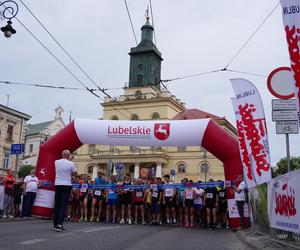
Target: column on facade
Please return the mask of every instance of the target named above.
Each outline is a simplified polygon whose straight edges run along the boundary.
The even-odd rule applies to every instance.
[[[139,163],[135,163],[134,168],[134,178],[138,179],[137,178],[139,177],[140,173],[140,167]]]
[[[162,175],[162,164],[161,163],[157,163],[156,166],[156,177],[160,177],[161,179]]]
[[[92,176],[92,180],[93,180],[97,177],[98,169],[97,165],[94,165],[93,167]]]

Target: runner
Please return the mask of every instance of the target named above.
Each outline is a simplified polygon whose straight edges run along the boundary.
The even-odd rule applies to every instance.
[[[213,228],[211,229],[215,229],[216,228],[217,220],[217,211],[216,209],[218,205],[218,195],[217,188],[215,187],[207,187],[205,191],[205,195],[204,202],[206,208],[207,218],[207,226]],[[213,179],[209,179],[209,182],[213,182]],[[211,217],[213,217],[213,222],[211,221]]]
[[[80,222],[84,221],[87,222],[87,200],[86,198],[89,190],[88,187],[87,178],[85,175],[81,175],[80,177],[79,184],[81,184],[81,189],[80,187],[79,192],[80,210],[80,214],[81,216],[79,220]]]
[[[158,190],[158,178],[155,178],[154,181],[154,185],[152,185],[151,194],[151,199],[152,217],[152,223],[150,224],[157,225],[161,224],[160,213],[161,209],[162,197],[163,197],[162,192],[159,188]]]
[[[184,226],[184,219],[185,209],[183,204],[184,202],[183,203],[184,197],[184,193],[185,189],[186,188],[182,187],[178,189],[178,199],[177,204],[179,208],[179,214],[180,226]],[[183,178],[181,181],[181,184],[185,185],[188,181],[188,179],[187,178]]]
[[[135,219],[134,224],[138,224],[138,212],[140,212],[141,218],[141,222],[144,226],[146,223],[145,224],[144,211],[144,192],[142,188],[140,189],[135,189],[133,192],[133,200],[135,208]],[[138,180],[134,180],[133,184],[136,185],[142,185],[143,183],[142,179],[140,177]]]
[[[92,204],[91,209],[91,216],[90,220],[92,223],[95,219],[94,217],[95,215],[95,208],[98,208],[98,212],[96,216],[96,220],[98,222],[100,222],[102,211],[103,205],[103,201],[105,198],[105,191],[106,190],[97,188],[98,189],[94,189],[93,194]],[[94,181],[95,185],[105,185],[106,183],[105,179],[103,177],[103,173],[100,171],[99,171],[97,176]]]
[[[185,226],[186,228],[189,227],[193,228],[194,224],[194,200],[196,196],[196,192],[195,191],[192,187],[193,182],[191,179],[186,185],[191,187],[186,188],[184,192],[183,199],[183,206],[185,209]],[[190,221],[190,225],[189,222],[189,220]],[[190,216],[190,220],[189,219]]]
[[[222,228],[226,228],[227,226],[227,203],[226,188],[222,187],[220,187],[220,189],[218,191],[219,202],[219,206],[218,210],[221,221],[221,226]]]
[[[163,194],[163,202],[165,206],[166,212],[166,224],[171,224],[169,223],[173,222],[173,224],[176,224],[176,213],[175,209],[176,203],[175,196],[176,198],[176,189],[172,188],[165,188]],[[164,184],[167,185],[171,184],[170,179],[170,175],[165,175],[164,178],[166,183]],[[170,211],[172,214],[172,219],[174,219],[171,222],[170,215]]]
[[[195,188],[194,188],[196,195],[196,196],[194,200],[194,207],[196,219],[199,221],[197,222],[198,224],[200,228],[203,223],[202,218],[202,211],[203,199],[205,191],[205,190],[199,187]],[[201,183],[201,181],[197,182],[200,183]]]
[[[151,188],[147,188],[145,192],[144,203],[146,211],[147,218],[147,222],[150,224],[154,223],[153,222],[152,209],[151,203],[152,205],[152,190]],[[146,184],[151,186],[152,185],[154,184],[154,180],[153,178],[149,178],[146,182]]]
[[[114,188],[109,188],[111,189],[106,189],[106,222],[109,223],[112,217],[112,225],[116,223],[116,214],[117,196],[117,190]],[[111,175],[110,183],[111,185],[116,184],[116,180],[114,174],[112,177]],[[112,216],[111,215],[111,209],[112,211]]]
[[[132,195],[132,191],[127,188],[128,185],[131,185],[131,176],[128,172],[125,177],[125,181],[123,183],[123,188],[124,189],[120,190],[120,196],[121,210],[121,219],[120,224],[124,224],[125,222],[125,209],[127,209],[127,214],[128,224],[132,224],[131,217],[131,207]]]

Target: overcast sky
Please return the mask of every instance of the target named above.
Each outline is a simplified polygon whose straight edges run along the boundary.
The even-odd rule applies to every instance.
[[[152,0],[157,45],[164,59],[162,66],[162,79],[166,79],[224,68],[232,57],[279,1],[273,0],[184,0]],[[40,19],[49,30],[102,88],[121,88],[129,77],[129,57],[128,53],[135,43],[125,5],[123,0],[26,0],[27,5]],[[271,101],[274,97],[268,91],[265,77],[245,75],[229,72],[221,72],[170,82],[168,86],[169,90],[187,104],[187,108],[198,108],[220,116],[224,116],[235,125],[235,120],[230,98],[234,95],[228,79],[238,77],[245,78],[253,82],[260,92],[264,104],[269,132],[272,165],[286,155],[284,135],[275,135],[275,124],[271,119]],[[58,86],[81,87],[79,83],[46,52],[16,20],[12,20],[17,33],[11,39],[0,37],[1,58],[0,63],[0,80],[54,85]],[[0,84],[0,103],[6,105],[8,93],[10,97],[10,107],[31,115],[30,124],[54,119],[54,109],[60,104],[65,110],[64,117],[66,121],[71,110],[73,118],[100,118],[102,113],[101,101],[86,91],[42,89],[30,87]],[[279,6],[272,15],[228,68],[266,75],[279,66],[289,66],[289,57],[282,22],[281,9]],[[18,17],[32,32],[86,84],[93,89],[93,84],[81,73],[61,51],[18,0],[20,6]],[[138,41],[140,41],[140,27],[145,23],[145,11],[148,4],[148,0],[127,0]],[[300,156],[299,135],[290,135],[291,155]],[[113,97],[122,93],[122,89],[108,90]],[[5,25],[6,21],[0,20],[1,27]]]

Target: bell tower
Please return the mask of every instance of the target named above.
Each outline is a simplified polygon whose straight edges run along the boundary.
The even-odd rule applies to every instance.
[[[160,88],[161,72],[161,61],[163,60],[160,53],[153,42],[153,35],[154,29],[149,20],[148,13],[146,16],[146,23],[142,26],[141,31],[141,41],[137,47],[131,48],[130,54],[130,62],[129,83],[129,87],[145,87],[150,85],[154,85]]]

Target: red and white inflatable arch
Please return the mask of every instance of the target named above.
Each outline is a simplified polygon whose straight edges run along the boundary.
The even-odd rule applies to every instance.
[[[179,120],[163,121],[159,120],[151,121],[126,121],[104,120],[90,120],[76,119],[48,141],[41,146],[37,164],[36,171],[38,178],[45,181],[53,182],[55,178],[54,161],[60,158],[63,150],[67,149],[73,152],[84,144],[120,145],[143,146],[202,146],[220,160],[224,163],[225,181],[236,180],[238,175],[242,174],[242,165],[239,150],[238,141],[221,127],[213,119],[185,120]],[[32,213],[37,216],[48,217],[52,216],[54,205],[54,193],[53,188],[41,187],[38,192]],[[239,226],[239,218],[232,218],[229,223],[232,228]],[[231,190],[227,187],[227,195],[228,199],[234,198]]]

